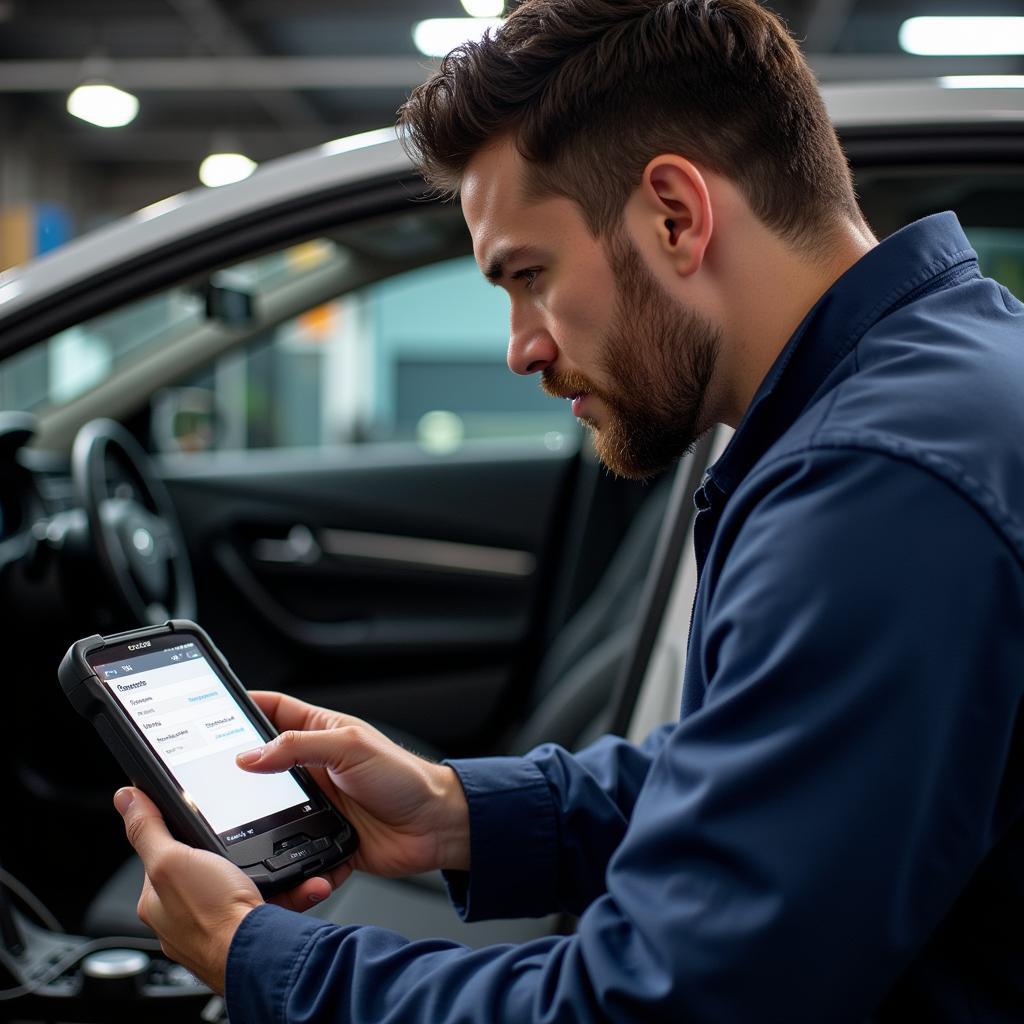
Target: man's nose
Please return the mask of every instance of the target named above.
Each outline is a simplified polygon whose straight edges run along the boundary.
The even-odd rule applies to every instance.
[[[546,329],[536,324],[518,326],[513,315],[507,357],[507,363],[510,369],[517,374],[528,375],[543,371],[547,367],[555,362],[558,352],[553,339]]]

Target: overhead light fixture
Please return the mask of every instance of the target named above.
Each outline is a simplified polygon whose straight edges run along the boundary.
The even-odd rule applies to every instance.
[[[413,39],[417,48],[422,54],[432,57],[441,57],[446,55],[458,46],[468,42],[479,42],[487,30],[497,30],[503,23],[503,19],[495,18],[472,17],[474,18],[446,18],[428,19],[416,24],[413,30]]]
[[[498,18],[504,13],[505,0],[461,0],[462,6],[471,17],[478,18]]]
[[[219,152],[208,155],[201,163],[199,169],[199,178],[202,184],[212,188],[230,184],[243,180],[251,175],[257,166],[255,162],[243,154],[235,152]]]
[[[942,55],[983,56],[1024,54],[1024,16],[994,16],[990,17],[954,16],[946,17],[926,16],[909,18],[901,24],[898,37],[900,46],[907,53],[918,55]]]
[[[941,87],[953,89],[979,89],[1024,88],[1024,75],[961,75],[959,76],[945,76],[939,77],[938,81]]]
[[[138,113],[139,101],[134,95],[109,84],[95,83],[87,83],[77,87],[68,96],[66,107],[70,114],[100,127],[122,127],[133,121]]]

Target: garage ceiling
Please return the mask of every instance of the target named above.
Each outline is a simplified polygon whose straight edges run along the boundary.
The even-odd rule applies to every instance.
[[[7,144],[26,146],[26,158],[64,161],[78,182],[93,181],[94,203],[110,214],[196,184],[196,164],[213,148],[237,148],[259,161],[350,133],[393,122],[395,110],[430,65],[412,46],[411,27],[422,18],[464,16],[457,0],[0,0],[0,123]],[[786,0],[773,5],[796,32],[822,80],[902,77],[954,73],[1023,73],[1021,58],[913,58],[900,53],[896,42],[900,22],[915,14],[1019,14],[1016,0],[959,0]],[[66,93],[83,78],[98,73],[135,93],[142,104],[138,118],[126,128],[109,130],[76,121],[65,110]]]

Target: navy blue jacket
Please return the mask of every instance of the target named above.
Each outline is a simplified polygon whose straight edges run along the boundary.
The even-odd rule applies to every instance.
[[[764,380],[729,447],[698,490],[695,541],[700,576],[679,721],[656,730],[640,748],[607,737],[577,755],[546,745],[525,757],[454,761],[470,803],[472,873],[450,879],[456,902],[468,919],[544,914],[562,908],[581,915],[577,934],[473,951],[443,940],[411,942],[382,928],[330,925],[268,906],[253,911],[238,929],[227,964],[227,1004],[233,1020],[514,1024],[612,1021],[675,1024],[1020,1021],[1024,1018],[1024,750],[1018,734],[1024,678],[1024,306],[980,271],[954,215],[944,213],[904,228],[864,256],[815,304]]]

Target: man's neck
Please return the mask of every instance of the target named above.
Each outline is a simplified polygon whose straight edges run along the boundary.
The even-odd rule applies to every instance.
[[[720,353],[718,370],[721,387],[721,420],[734,428],[738,424],[767,373],[804,317],[824,293],[867,252],[878,242],[864,223],[845,222],[824,253],[807,254],[798,252],[773,235],[760,237],[744,259],[734,263],[730,290],[736,298],[729,313],[726,342]]]

